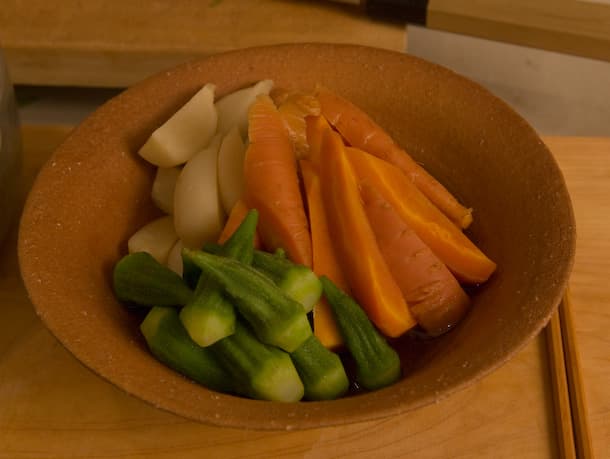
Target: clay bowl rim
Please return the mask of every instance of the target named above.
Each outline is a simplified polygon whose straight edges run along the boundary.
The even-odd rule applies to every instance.
[[[521,333],[521,342],[509,349],[503,349],[496,360],[479,369],[456,383],[428,393],[415,401],[403,402],[400,382],[385,389],[357,396],[357,404],[349,397],[329,402],[303,402],[296,404],[258,401],[217,393],[198,386],[208,409],[199,413],[189,412],[189,407],[172,400],[168,400],[157,392],[145,393],[127,377],[119,377],[82,349],[77,338],[51,317],[62,312],[54,312],[45,307],[44,290],[38,285],[31,258],[28,254],[28,240],[34,230],[27,226],[34,216],[33,196],[43,193],[48,185],[43,178],[54,163],[78,136],[98,123],[101,117],[111,115],[114,110],[127,110],[135,95],[175,75],[183,75],[212,61],[220,62],[224,59],[246,59],[253,54],[298,52],[303,49],[324,53],[352,53],[366,55],[370,53],[390,59],[406,61],[410,65],[426,67],[453,81],[476,91],[500,107],[524,130],[533,133],[533,129],[505,103],[475,83],[445,68],[405,54],[363,46],[313,43],[303,43],[255,47],[226,52],[189,62],[152,76],[130,87],[97,110],[74,130],[52,155],[37,177],[26,202],[19,230],[18,252],[21,272],[26,287],[38,315],[61,343],[79,360],[94,372],[129,394],[175,414],[219,426],[265,430],[281,430],[304,429],[367,421],[399,414],[416,409],[442,399],[471,385],[503,365],[531,341],[547,323],[561,299],[573,265],[575,246],[575,222],[570,200],[566,202],[572,232],[567,235],[567,248],[561,268],[557,272],[557,281],[554,297],[545,299],[547,305],[544,316],[525,333]],[[541,141],[537,148],[555,164],[559,179],[563,180],[560,171],[547,147]],[[197,384],[182,380],[180,384]]]

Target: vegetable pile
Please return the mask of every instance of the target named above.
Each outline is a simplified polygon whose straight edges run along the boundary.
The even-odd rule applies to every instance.
[[[400,357],[387,341],[418,327],[433,337],[449,331],[468,311],[470,301],[462,286],[485,282],[497,267],[462,231],[472,223],[472,213],[389,137],[364,111],[322,86],[311,92],[278,90],[269,79],[215,100],[215,85],[207,84],[151,135],[138,153],[158,168],[150,196],[165,214],[137,231],[128,241],[128,253],[114,266],[113,287],[118,300],[150,308],[140,328],[152,354],[168,366],[211,389],[258,399],[284,401],[337,399],[347,392],[351,383],[342,358],[349,354],[355,364],[354,384],[371,391],[392,384],[401,377]]]

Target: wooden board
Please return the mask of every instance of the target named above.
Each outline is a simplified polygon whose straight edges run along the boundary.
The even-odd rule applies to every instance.
[[[18,84],[119,87],[127,86],[152,74],[190,59],[238,48],[281,43],[310,42],[354,43],[405,51],[405,26],[374,21],[348,6],[319,1],[265,0],[128,0],[63,0],[51,2],[44,0],[3,0],[0,10],[0,45],[3,49],[13,81]]]
[[[604,0],[454,0],[421,0],[399,1],[375,0],[333,0],[362,6],[370,15],[388,20],[402,20],[411,24],[425,25],[429,28],[533,47],[597,59],[610,61],[610,0]]]
[[[401,416],[367,423],[297,432],[265,432],[218,428],[193,422],[157,409],[126,394],[88,370],[60,345],[35,315],[19,277],[15,250],[16,230],[0,251],[0,307],[3,313],[0,332],[0,458],[103,457],[157,458],[224,457],[322,458],[327,457],[407,457],[430,458],[443,457],[552,458],[558,455],[546,348],[543,336],[538,337],[510,362],[472,387],[438,403]],[[607,332],[610,322],[606,306],[610,300],[610,243],[606,238],[610,206],[610,139],[547,138],[564,172],[573,197],[578,222],[579,241],[572,285],[573,303],[594,447],[600,459],[610,448],[610,387],[610,371]],[[24,128],[25,165],[23,191],[29,190],[33,176],[70,128],[37,126]]]
[[[610,5],[604,0],[474,0],[429,0],[427,11],[426,25],[430,28],[465,34],[505,42],[534,47],[592,58],[610,61]]]
[[[117,0],[63,0],[52,2],[41,0],[3,0],[0,10],[0,40],[13,80],[19,84],[77,86],[125,87],[151,74],[193,58],[243,47],[290,42],[318,42],[355,43],[402,51],[406,49],[406,32],[403,24],[378,21],[368,18],[359,7],[330,1],[276,0],[160,0],[153,2],[142,0],[121,1]],[[428,0],[426,25],[432,28],[610,61],[610,6],[606,0],[458,0]]]
[[[572,197],[577,224],[577,243],[575,264],[570,284],[573,301],[572,313],[580,358],[593,450],[597,459],[607,458],[610,453],[610,341],[609,337],[610,323],[610,256],[610,138],[576,138],[552,137],[545,140],[556,156],[563,171]]]

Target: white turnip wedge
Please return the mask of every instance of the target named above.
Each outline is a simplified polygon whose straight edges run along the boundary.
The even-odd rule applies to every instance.
[[[178,239],[174,226],[173,220],[171,216],[165,216],[150,222],[138,230],[128,241],[128,249],[129,253],[142,252],[147,252],[153,256],[159,263],[165,264],[170,251]]]
[[[242,137],[247,139],[248,119],[248,111],[250,106],[260,94],[269,94],[274,85],[273,80],[261,80],[252,86],[235,91],[221,98],[216,104],[218,115],[218,132],[225,136],[233,126],[237,126]]]
[[[219,198],[217,172],[218,151],[221,139],[220,135],[216,135],[212,140],[209,145],[194,156],[187,162],[177,180],[174,192],[174,222],[177,235],[182,241],[185,247],[199,249],[207,242],[215,242],[224,224],[225,215]]]
[[[183,274],[183,268],[182,251],[183,245],[181,240],[178,240],[169,252],[166,264],[170,269],[180,276],[184,275]]]
[[[229,214],[235,203],[243,196],[244,186],[244,162],[246,147],[236,125],[224,136],[218,155],[218,185],[221,203],[226,214]]]
[[[151,196],[152,200],[158,208],[168,214],[173,214],[173,206],[175,185],[178,177],[181,171],[181,167],[172,167],[168,168],[162,167],[158,167],[152,187]]]
[[[207,84],[201,89],[194,96],[162,125],[155,130],[139,152],[142,157],[153,164],[162,167],[171,167],[185,163],[194,155],[208,145],[217,130],[218,115],[214,101],[216,87],[212,84]]]

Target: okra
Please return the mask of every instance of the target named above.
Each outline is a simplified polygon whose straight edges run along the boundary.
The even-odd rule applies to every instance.
[[[144,252],[137,252],[124,256],[115,266],[113,272],[113,288],[118,300],[132,302],[144,306],[182,306],[190,301],[193,293],[180,276],[159,262],[148,253]]]
[[[192,341],[179,319],[177,309],[170,307],[156,307],[151,308],[140,327],[142,333],[152,354],[160,361],[185,376],[211,389],[223,392],[232,392],[235,386],[233,378],[220,364],[213,352],[208,348],[202,348]]]
[[[206,274],[201,274],[193,298],[180,312],[180,318],[192,339],[201,346],[208,346],[221,339],[232,334],[235,329],[235,314],[234,307],[222,293],[221,288],[212,277]],[[233,258],[247,264],[251,263],[253,256],[253,243],[258,217],[257,210],[250,210],[242,222],[227,241],[219,249],[220,255]]]
[[[305,392],[304,393],[305,398],[309,400],[330,400],[335,399],[345,394],[349,386],[349,382],[343,364],[338,355],[326,348],[322,344],[316,336],[312,335],[296,350],[290,355],[299,374],[303,383]]]
[[[366,314],[354,299],[341,290],[329,279],[325,275],[321,277],[324,294],[329,303],[348,350],[354,358],[357,368],[356,380],[362,387],[372,390],[387,386],[398,380],[401,375],[401,366],[400,359],[397,353],[380,334],[368,318]]]
[[[287,402],[294,402],[299,400],[303,397],[304,389],[302,382],[289,355],[279,348],[262,343],[257,338],[247,327],[238,320],[233,334],[217,342],[209,347],[218,357],[220,363],[229,373],[233,379],[242,383],[240,390],[244,395],[257,399]]]
[[[322,294],[322,286],[317,276],[311,269],[306,266],[294,263],[281,254],[282,252],[273,254],[255,249],[253,260],[253,266],[272,278],[277,285],[288,295],[303,305],[305,312],[310,312],[319,300]]]
[[[301,304],[286,295],[271,279],[254,268],[236,260],[190,249],[183,249],[183,255],[189,258],[211,277],[223,287],[224,291],[232,300],[234,305],[250,325],[257,336],[264,343],[277,346],[289,352],[295,351],[312,333],[311,327]]]

